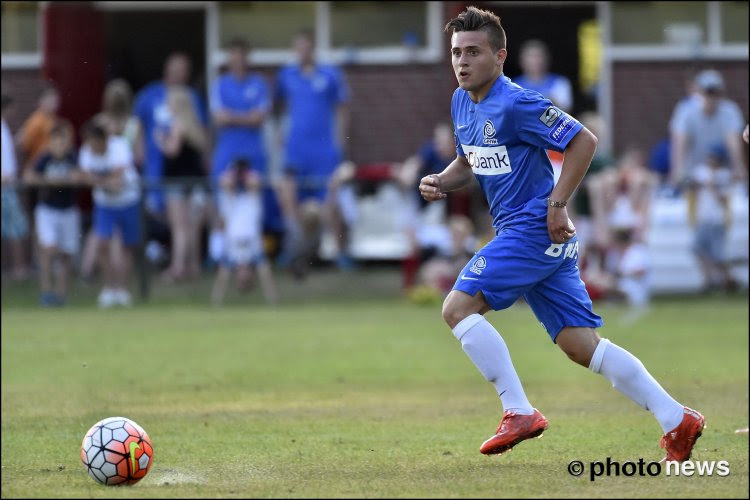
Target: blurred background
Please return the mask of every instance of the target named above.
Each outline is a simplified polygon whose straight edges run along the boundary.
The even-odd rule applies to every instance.
[[[580,267],[592,298],[647,307],[653,295],[746,293],[748,282],[748,237],[747,144],[742,139],[748,116],[748,2],[138,2],[2,2],[3,182],[3,305],[36,302],[43,307],[58,307],[74,301],[107,308],[161,299],[271,303],[318,293],[340,295],[358,274],[357,292],[401,293],[417,302],[437,303],[447,292],[469,256],[493,236],[485,200],[477,187],[453,194],[442,204],[426,206],[416,196],[420,177],[443,169],[454,155],[449,104],[456,85],[444,24],[471,4],[499,14],[509,39],[505,74],[520,84],[539,91],[598,135],[599,149],[589,174],[568,207],[580,237]],[[257,281],[263,297],[241,298]],[[550,151],[550,159],[558,176],[563,157]],[[97,143],[97,126],[106,130],[107,141]]]

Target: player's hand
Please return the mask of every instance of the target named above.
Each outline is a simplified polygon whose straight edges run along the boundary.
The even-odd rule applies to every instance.
[[[565,207],[548,207],[547,221],[548,231],[551,239],[553,243],[566,243],[575,236],[576,232],[575,228],[572,222],[569,218]]]
[[[420,195],[427,201],[435,201],[446,198],[447,194],[441,191],[440,183],[440,179],[437,174],[432,174],[422,178],[420,182],[419,189]]]

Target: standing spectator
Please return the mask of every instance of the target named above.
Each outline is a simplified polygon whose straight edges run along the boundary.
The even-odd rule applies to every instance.
[[[141,233],[139,207],[140,191],[138,174],[133,164],[133,160],[129,146],[124,138],[116,136],[108,136],[105,126],[92,119],[85,126],[83,135],[84,143],[79,156],[79,164],[85,174],[85,180],[94,187],[93,195],[94,203],[93,221],[99,244],[99,251],[104,281],[102,290],[98,298],[99,306],[105,308],[117,305],[129,306],[133,302],[128,289],[128,282],[131,274],[133,249],[140,241]],[[110,245],[115,230],[119,230],[124,244],[123,258],[121,262],[113,262],[111,258]]]
[[[714,70],[706,70],[699,73],[696,78],[696,84],[702,97],[701,106],[689,106],[676,116],[671,126],[671,159],[670,180],[673,185],[679,185],[689,181],[693,176],[693,171],[698,165],[706,162],[710,147],[719,143],[724,145],[728,152],[735,179],[745,181],[747,174],[741,149],[741,140],[743,116],[737,104],[723,96],[724,88],[724,80],[720,73]],[[689,203],[695,202],[689,197]]]
[[[261,175],[256,171],[251,169],[247,159],[238,159],[223,172],[220,178],[221,191],[218,197],[221,215],[225,222],[227,240],[226,253],[220,264],[212,292],[212,302],[217,305],[222,304],[232,273],[236,274],[240,289],[247,289],[253,278],[253,266],[256,269],[264,296],[268,303],[273,304],[278,299],[270,265],[264,256],[262,240],[262,214]]]
[[[102,111],[94,118],[104,125],[110,135],[122,137],[126,139],[133,155],[135,165],[139,167],[143,165],[144,152],[143,133],[141,125],[137,117],[133,114],[132,105],[132,91],[130,85],[124,79],[114,79],[107,84],[104,90],[102,101]],[[85,278],[91,275],[96,262],[98,244],[95,231],[92,227],[86,237],[81,265],[81,273]],[[114,234],[110,247],[113,251],[112,262],[118,262],[122,261],[123,246],[119,234]]]
[[[26,120],[19,131],[17,139],[25,159],[24,170],[33,168],[41,154],[46,151],[48,145],[50,132],[58,118],[57,114],[60,106],[60,96],[56,87],[49,85],[41,92],[36,110]]]
[[[39,303],[44,307],[64,305],[73,261],[79,250],[80,230],[80,215],[75,203],[74,187],[81,182],[80,172],[77,166],[77,158],[73,151],[72,126],[58,121],[50,132],[48,152],[41,155],[33,170],[27,171],[26,180],[28,184],[40,187],[37,205],[35,209],[35,226],[39,249],[39,273],[41,288]],[[55,267],[59,268],[59,273],[55,273]],[[54,266],[57,259],[59,266]]]
[[[285,221],[285,252],[290,261],[294,274],[301,277],[306,274],[308,262],[313,256],[309,245],[305,245],[301,225],[302,214],[323,214],[323,206],[329,196],[329,182],[342,159],[343,138],[347,136],[349,91],[343,75],[339,68],[317,62],[314,57],[314,44],[312,34],[303,31],[294,37],[293,44],[297,57],[297,61],[282,68],[278,74],[276,90],[276,99],[285,110],[287,117],[287,127],[284,143],[283,178],[279,186],[279,199]],[[350,263],[347,252],[340,244],[338,262],[345,267]],[[341,242],[340,233],[334,235],[337,242]]]
[[[566,77],[548,72],[549,56],[549,51],[547,47],[542,41],[535,39],[524,41],[520,48],[520,65],[523,73],[512,81],[522,87],[536,91],[553,102],[558,107],[566,112],[571,112],[573,105],[572,85]]]
[[[699,259],[704,277],[705,289],[709,290],[717,285],[726,290],[733,290],[738,286],[731,274],[725,258],[725,243],[730,224],[731,212],[729,198],[729,191],[731,187],[731,172],[727,166],[727,153],[723,144],[718,143],[710,147],[706,162],[697,166],[694,170],[690,191],[694,191],[695,202],[690,208],[689,219],[695,231],[694,251]]]
[[[440,173],[455,157],[455,140],[452,126],[447,123],[438,123],[433,130],[433,138],[423,145],[418,154],[409,157],[403,164],[395,176],[407,198],[403,218],[408,240],[410,244],[410,254],[404,262],[404,288],[410,288],[414,283],[420,261],[426,260],[436,253],[452,253],[449,228],[446,223],[447,211],[447,199],[429,203],[420,196],[415,188],[419,185],[420,179],[428,175]]]
[[[267,158],[263,137],[263,125],[271,109],[271,97],[268,85],[261,75],[249,71],[247,60],[249,47],[247,41],[241,38],[235,38],[227,44],[228,62],[228,72],[217,78],[211,89],[209,104],[214,124],[217,128],[217,137],[213,155],[211,174],[212,184],[217,188],[219,179],[235,160],[241,157],[249,159],[262,181],[264,225],[267,229],[273,228],[274,214],[278,219],[278,208],[275,194],[270,185],[268,173]],[[222,239],[221,221],[215,216],[211,239],[215,246]],[[221,246],[219,243],[216,257],[221,254]]]
[[[28,232],[28,223],[15,188],[18,174],[13,138],[6,122],[6,115],[12,100],[9,96],[2,94],[2,167],[2,240],[7,241],[10,248],[12,270],[11,275],[13,279],[25,279],[28,274],[25,262],[24,247],[24,239]]]
[[[145,87],[137,94],[135,102],[135,113],[142,125],[145,143],[145,159],[143,174],[146,181],[150,183],[156,183],[161,182],[163,175],[163,167],[164,157],[156,142],[157,130],[167,131],[171,127],[172,117],[166,102],[167,90],[170,86],[181,85],[189,85],[191,69],[191,62],[188,56],[181,52],[175,52],[168,57],[165,63],[162,80],[153,82]],[[146,207],[153,215],[162,215],[165,210],[165,203],[162,190],[154,188],[147,190]],[[197,91],[191,88],[190,92],[194,107],[198,112],[201,122],[204,126],[208,123],[206,111],[202,99]]]
[[[168,89],[167,102],[169,111],[172,116],[171,126],[167,132],[157,130],[156,140],[159,148],[165,157],[163,174],[166,190],[167,216],[170,226],[172,240],[171,251],[171,263],[164,276],[169,280],[174,281],[197,276],[200,268],[199,257],[195,252],[201,229],[200,220],[196,220],[191,202],[192,195],[201,189],[196,178],[204,177],[203,156],[208,146],[208,139],[205,131],[199,120],[188,89],[180,86],[173,86]]]

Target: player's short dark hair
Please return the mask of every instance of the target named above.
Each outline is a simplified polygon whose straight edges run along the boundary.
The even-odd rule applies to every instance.
[[[240,50],[244,52],[248,52],[250,48],[250,43],[243,37],[237,36],[230,39],[226,45],[226,50]]]
[[[494,52],[506,48],[506,36],[499,17],[492,12],[479,9],[473,6],[470,6],[455,18],[450,20],[444,27],[444,31],[450,33],[465,31],[484,31],[487,33],[490,45]]]
[[[86,122],[83,127],[83,137],[87,139],[91,139],[106,140],[108,134],[106,129],[102,123],[95,118],[92,118]]]

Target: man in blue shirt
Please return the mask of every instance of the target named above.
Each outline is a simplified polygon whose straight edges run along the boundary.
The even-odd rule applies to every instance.
[[[263,126],[271,108],[271,97],[268,85],[261,75],[249,72],[247,62],[249,46],[246,40],[237,37],[227,45],[228,59],[228,72],[218,77],[211,89],[209,103],[213,121],[217,129],[216,142],[212,161],[211,176],[214,187],[218,186],[218,181],[229,166],[241,159],[247,160],[253,170],[259,174],[263,185],[263,225],[265,230],[282,232],[283,227],[275,194],[269,183],[266,150],[264,143]]]
[[[347,136],[349,91],[341,69],[315,61],[312,34],[302,31],[293,40],[297,61],[282,68],[278,74],[275,99],[286,109],[283,170],[284,175],[279,187],[279,198],[288,231],[287,250],[293,266],[304,266],[311,255],[317,248],[315,235],[309,234],[311,229],[319,226],[317,219],[325,214],[339,242],[343,240],[345,228],[335,195],[328,191],[334,172],[342,161],[343,138]],[[345,260],[343,248],[340,256]]]
[[[167,106],[166,99],[168,87],[175,85],[188,85],[190,80],[191,64],[190,60],[186,54],[177,52],[170,55],[166,60],[162,79],[151,83],[142,89],[135,98],[134,112],[141,122],[145,139],[145,164],[143,170],[143,176],[146,181],[152,183],[161,181],[163,174],[163,165],[164,157],[156,142],[157,131],[164,132],[170,128],[172,119],[171,114]],[[160,189],[149,189],[146,196],[146,208],[151,212],[157,214],[163,213],[165,208],[163,193]],[[198,111],[202,124],[207,125],[208,121],[205,105],[197,90],[191,89],[194,106]]]
[[[570,81],[564,76],[548,72],[549,51],[546,45],[539,40],[533,39],[524,42],[520,48],[520,65],[524,73],[513,81],[524,88],[536,91],[552,101],[555,106],[566,112],[570,112],[573,105],[572,87]]]
[[[481,445],[480,451],[485,454],[502,454],[523,440],[541,435],[548,425],[546,418],[528,402],[504,341],[482,314],[509,307],[522,295],[552,339],[570,359],[606,377],[615,388],[655,415],[664,432],[661,442],[668,460],[686,461],[705,424],[703,416],[672,399],[632,354],[597,334],[595,328],[602,326],[601,318],[595,314],[577,266],[577,239],[575,229],[567,215],[566,202],[583,178],[596,149],[596,136],[537,92],[520,88],[501,72],[507,55],[505,34],[497,15],[471,6],[444,27],[452,36],[452,64],[459,86],[452,98],[452,114],[455,128],[457,157],[440,173],[423,177],[419,190],[428,202],[445,198],[446,193],[469,185],[473,173],[487,198],[497,236],[477,253],[464,268],[443,305],[443,317],[480,373],[495,386],[505,411],[496,433]],[[554,186],[552,168],[544,149],[565,151],[561,176]]]

